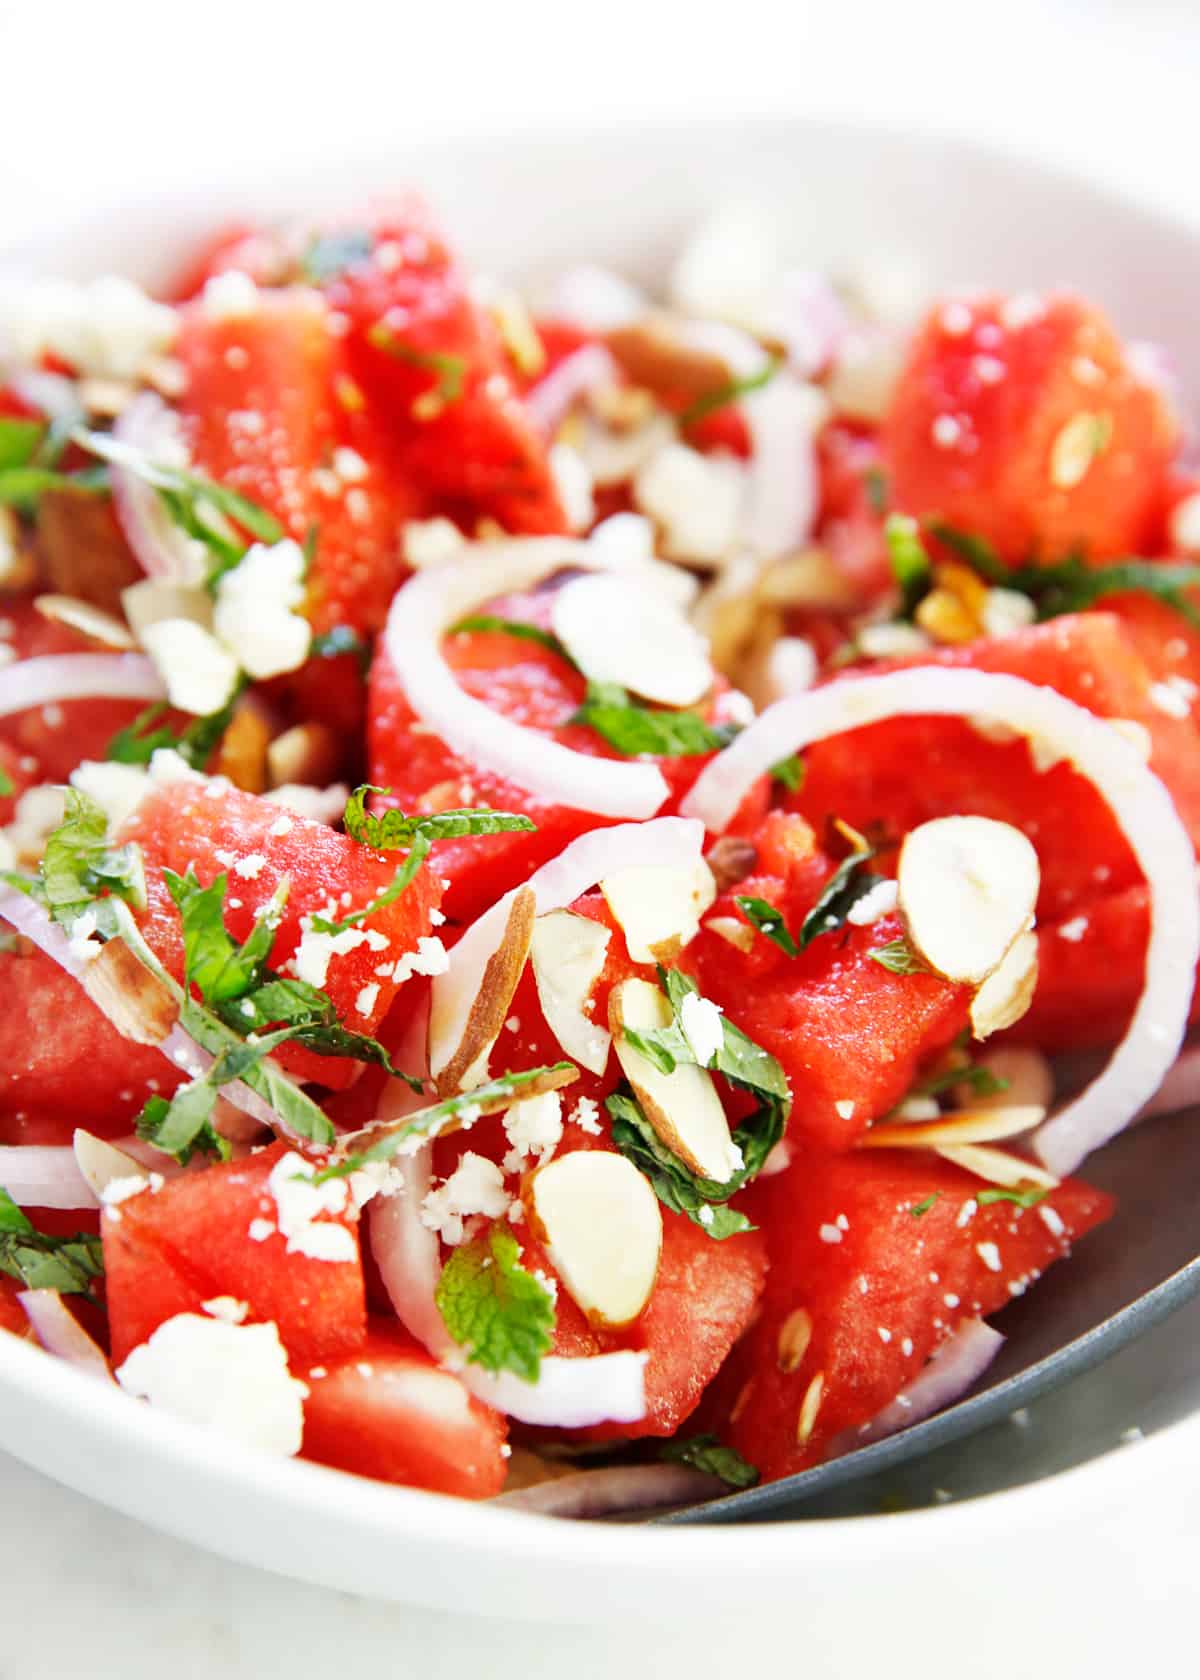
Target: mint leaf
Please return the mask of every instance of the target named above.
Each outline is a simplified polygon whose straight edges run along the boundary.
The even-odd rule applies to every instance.
[[[374,915],[401,896],[415,877],[430,852],[431,843],[424,833],[418,832],[413,838],[408,856],[398,868],[390,884],[365,906],[336,921],[318,916],[311,917],[310,924],[314,931],[335,934],[343,932]]]
[[[29,465],[0,469],[0,504],[12,507],[21,512],[34,513],[43,492],[62,489],[91,493],[108,493],[108,473],[101,469],[87,469],[71,474],[66,474],[44,467]]]
[[[203,770],[232,720],[235,707],[245,685],[240,681],[226,704],[216,712],[193,719],[182,731],[177,732],[169,726],[158,724],[171,708],[164,702],[156,702],[139,714],[130,725],[118,732],[109,743],[105,755],[107,760],[135,764],[149,764],[155,752],[162,749],[174,749],[193,769]]]
[[[978,1191],[975,1198],[980,1206],[985,1206],[1000,1202],[1008,1202],[1027,1209],[1035,1206],[1045,1199],[1049,1192],[1045,1187],[1030,1186],[1023,1189],[992,1187]]]
[[[500,1225],[493,1225],[488,1236],[455,1249],[444,1266],[435,1291],[436,1306],[453,1339],[467,1351],[468,1361],[496,1374],[508,1370],[529,1383],[537,1382],[542,1357],[552,1348],[556,1318],[553,1296],[546,1286],[519,1264],[520,1248],[514,1236]]]
[[[790,793],[798,792],[803,784],[806,768],[803,760],[796,754],[792,754],[773,765],[768,772],[769,776]]]
[[[54,1237],[40,1233],[4,1189],[0,1186],[0,1272],[18,1281],[27,1289],[53,1289],[63,1293],[78,1293],[93,1298],[92,1282],[103,1275],[102,1245],[99,1237],[86,1234],[68,1238]]]
[[[900,937],[868,953],[869,957],[890,972],[899,975],[910,975],[914,973],[928,973],[932,972],[922,958],[914,951],[905,938]]]
[[[932,584],[932,563],[923,545],[917,521],[908,514],[893,513],[886,518],[884,536],[893,575],[901,595],[901,617],[911,619],[916,608]]]
[[[664,1443],[660,1449],[660,1458],[665,1461],[682,1464],[718,1478],[734,1489],[745,1489],[758,1485],[761,1473],[734,1449],[723,1445],[714,1434],[701,1434],[682,1440],[674,1440]]]
[[[406,815],[402,810],[391,808],[376,816],[365,811],[365,800],[371,794],[389,795],[391,788],[362,783],[348,797],[343,818],[346,833],[353,839],[378,851],[411,847],[419,836],[430,842],[451,837],[486,835],[508,832],[534,832],[536,826],[528,816],[499,812],[486,807],[460,808],[430,814]]]
[[[940,1198],[941,1192],[935,1190],[920,1202],[914,1205],[910,1210],[911,1215],[916,1218],[921,1217],[929,1211]]]
[[[3,765],[0,765],[0,797],[5,798],[10,797],[15,791],[15,785],[11,777],[4,768]]]
[[[38,420],[4,416],[0,420],[0,470],[27,466],[31,462],[48,430],[44,423]]]
[[[849,911],[884,879],[865,870],[864,865],[876,854],[869,850],[853,853],[842,861],[830,876],[816,902],[801,926],[798,941],[799,949],[804,950],[817,936],[837,930],[845,924]]]
[[[960,1068],[947,1070],[918,1083],[909,1094],[910,1097],[935,1097],[959,1084],[968,1085],[975,1096],[988,1096],[1002,1093],[1009,1088],[1009,1081],[996,1075],[988,1068],[973,1063]]]
[[[65,788],[65,819],[46,842],[33,892],[57,921],[67,927],[106,894],[123,899],[140,908],[146,904],[144,868],[140,848],[131,844],[114,848],[109,843],[107,814],[97,802],[73,787]]]
[[[632,700],[625,690],[617,685],[589,682],[584,702],[568,721],[590,727],[624,756],[648,755],[662,757],[695,756],[715,751],[729,744],[738,731],[734,725],[710,726],[697,713],[649,708]]]
[[[135,1132],[139,1138],[171,1156],[181,1165],[187,1165],[197,1152],[222,1160],[230,1159],[231,1149],[227,1141],[216,1132],[210,1121],[213,1101],[205,1101],[204,1095],[188,1097],[186,1093],[204,1089],[198,1081],[184,1087],[171,1100],[158,1096],[149,1097],[135,1121]],[[194,1103],[198,1112],[193,1125],[190,1112]]]
[[[711,414],[737,401],[743,396],[763,388],[776,376],[785,364],[785,358],[773,354],[763,369],[751,375],[733,379],[723,386],[696,399],[678,415],[678,425],[681,430],[689,429]]]
[[[226,931],[223,919],[227,877],[222,871],[207,888],[201,886],[190,863],[184,877],[165,867],[162,874],[180,915],[185,953],[185,974],[188,985],[196,984],[205,1000],[214,1006],[243,997],[262,982],[273,942],[288,896],[290,882],[284,877],[243,944],[238,945]]]
[[[684,1215],[717,1241],[754,1228],[745,1214],[724,1205],[724,1196],[714,1193],[725,1189],[697,1176],[660,1139],[631,1094],[618,1092],[607,1097],[605,1105],[611,1120],[611,1137],[616,1149],[634,1164],[649,1181],[659,1201],[671,1211]]]
[[[774,943],[790,957],[798,955],[800,947],[795,942],[787,927],[781,912],[763,898],[750,896],[735,896],[735,903],[739,911],[756,930]]]
[[[449,628],[447,635],[475,632],[499,632],[540,646],[563,659],[573,668],[577,668],[574,660],[558,637],[533,624],[488,614],[475,614],[461,619]]]

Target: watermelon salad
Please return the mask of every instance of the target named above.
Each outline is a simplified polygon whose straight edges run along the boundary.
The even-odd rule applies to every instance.
[[[743,211],[717,216],[692,238],[656,297],[598,266],[547,276],[521,290],[469,269],[425,204],[411,196],[328,221],[222,230],[156,298],[121,278],[10,284],[0,308],[0,1329],[224,1440],[419,1489],[576,1515],[677,1504],[789,1475],[920,1420],[968,1391],[1004,1341],[1004,1308],[1111,1216],[1113,1198],[1087,1184],[1087,1157],[1130,1123],[1197,1094],[1187,1037],[1200,941],[1200,485],[1164,359],[1074,293],[939,296],[898,317],[849,284],[788,265]]]

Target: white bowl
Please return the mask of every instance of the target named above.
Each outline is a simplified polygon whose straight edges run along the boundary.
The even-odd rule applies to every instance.
[[[377,1484],[310,1465],[262,1458],[157,1414],[12,1338],[0,1336],[0,1444],[44,1472],[135,1517],[233,1558],[334,1587],[463,1611],[551,1619],[663,1614],[664,1604],[703,1605],[708,1616],[794,1601],[807,1649],[839,1652],[848,1670],[893,1648],[901,1630],[920,1642],[943,1604],[954,1601],[957,1626],[997,1627],[1029,1651],[1028,1636],[1061,1612],[1062,1557],[1069,1550],[1086,1563],[1093,1633],[1128,1590],[1127,1511],[1176,1538],[1155,1552],[1158,1589],[1187,1595],[1199,1526],[1194,1499],[1185,1510],[1177,1496],[1200,1460],[1200,1374],[1185,1356],[1198,1315],[1190,1308],[1146,1341],[1162,1431],[1132,1452],[1115,1448],[1129,1395],[1106,1368],[1041,1412],[1055,1427],[1040,1444],[1033,1430],[1016,1462],[995,1430],[962,1451],[963,1492],[989,1495],[909,1514],[702,1529],[563,1524]],[[1015,289],[1072,282],[1109,308],[1124,331],[1169,344],[1186,387],[1200,390],[1200,336],[1193,330],[1199,230],[1164,219],[1091,184],[942,138],[800,122],[679,127],[591,136],[457,144],[295,171],[293,179],[267,184],[243,163],[220,178],[186,185],[169,203],[98,215],[49,244],[12,253],[19,265],[81,274],[121,268],[152,279],[216,223],[238,213],[277,215],[415,181],[430,193],[471,258],[495,270],[537,270],[580,259],[602,260],[651,282],[661,275],[689,224],[714,203],[748,197],[789,207],[796,256],[836,272],[918,273],[929,289],[977,280]],[[997,1561],[1019,1557],[1022,1596],[1016,1621],[995,1624]],[[1147,1370],[1137,1347],[1121,1358],[1146,1387]]]

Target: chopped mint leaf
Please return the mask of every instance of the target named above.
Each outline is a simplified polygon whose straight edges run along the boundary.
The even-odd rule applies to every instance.
[[[47,839],[33,892],[57,921],[67,927],[91,908],[99,913],[104,894],[123,899],[140,908],[146,903],[144,867],[140,847],[129,845],[113,848],[109,843],[107,814],[96,801],[73,787],[66,788],[64,821]]]
[[[731,380],[726,384],[697,398],[681,412],[677,419],[681,432],[690,429],[711,414],[766,386],[779,372],[785,364],[785,358],[775,355],[769,358],[765,367],[754,374]]]
[[[530,1384],[537,1381],[542,1357],[552,1348],[556,1316],[553,1296],[543,1283],[520,1265],[518,1244],[513,1234],[499,1225],[493,1225],[488,1236],[456,1248],[448,1259],[436,1286],[435,1299],[440,1314],[453,1339],[467,1351],[468,1361],[495,1373],[508,1370]]]
[[[963,1067],[944,1071],[918,1083],[908,1095],[915,1097],[935,1097],[959,1084],[968,1085],[975,1096],[988,1096],[1002,1093],[1009,1088],[1009,1081],[994,1074],[990,1069],[980,1065],[969,1063]]]
[[[1012,1188],[990,1187],[977,1192],[975,1199],[982,1207],[1000,1202],[1008,1202],[1023,1208],[1032,1208],[1045,1199],[1049,1192],[1046,1188],[1034,1186],[1023,1188]]]
[[[731,1488],[742,1490],[758,1485],[761,1473],[734,1449],[721,1444],[715,1434],[700,1434],[684,1440],[675,1440],[664,1443],[660,1449],[660,1458],[665,1461],[685,1465],[724,1481]]]
[[[47,428],[44,423],[38,420],[4,416],[0,420],[0,470],[24,467],[30,464],[38,450],[46,434]]]
[[[752,896],[735,896],[735,903],[739,911],[756,930],[774,943],[790,957],[796,956],[800,949],[788,929],[781,912],[764,899]]]
[[[904,937],[899,937],[885,945],[877,948],[868,953],[869,957],[893,974],[902,975],[932,972],[924,961],[913,949]]]
[[[430,842],[451,837],[488,835],[506,832],[533,832],[537,826],[526,816],[495,811],[486,807],[465,808],[409,816],[397,808],[387,809],[378,817],[365,810],[365,799],[372,794],[388,795],[391,789],[363,783],[353,791],[347,800],[343,820],[346,833],[353,839],[374,849],[385,850],[411,847],[419,836]]]
[[[367,341],[374,348],[398,360],[436,374],[437,383],[430,395],[436,397],[439,407],[449,406],[462,398],[468,365],[464,357],[451,353],[423,350],[405,343],[382,321],[374,324],[367,332]]]
[[[11,777],[4,768],[0,764],[0,797],[5,798],[10,797],[15,791],[15,785]]]
[[[270,975],[260,986],[216,1008],[216,1012],[235,1032],[256,1033],[289,1026],[290,1040],[322,1056],[349,1058],[383,1067],[392,1077],[403,1079],[418,1095],[424,1091],[424,1083],[395,1066],[385,1046],[377,1040],[341,1025],[332,1000],[325,991],[297,979],[280,978]]]
[[[921,1201],[913,1206],[910,1210],[911,1215],[916,1218],[921,1217],[929,1211],[940,1198],[941,1191],[934,1191]]]
[[[31,513],[36,511],[41,496],[47,491],[66,490],[88,493],[106,493],[109,487],[107,471],[102,469],[86,469],[68,475],[45,467],[29,465],[0,469],[0,505],[10,506],[21,512]]]
[[[370,259],[374,245],[373,235],[369,229],[352,229],[318,236],[312,239],[300,260],[300,274],[302,279],[313,285],[320,286],[336,278],[349,269],[363,265]]]
[[[744,1214],[725,1205],[723,1199],[713,1196],[713,1189],[725,1190],[693,1173],[684,1162],[663,1144],[632,1095],[617,1092],[608,1097],[605,1104],[611,1119],[611,1137],[616,1148],[639,1169],[649,1181],[659,1201],[670,1210],[684,1215],[717,1241],[754,1228]]]
[[[180,733],[158,721],[170,711],[166,703],[156,702],[139,714],[130,725],[118,732],[109,743],[106,752],[107,760],[135,764],[148,764],[157,750],[174,749],[192,769],[203,770],[229,725],[244,684],[240,682],[224,706],[216,712],[195,718]]]
[[[798,792],[803,784],[806,769],[804,761],[797,754],[792,754],[773,765],[768,772],[771,779],[783,786],[785,790],[791,793]]]
[[[574,660],[558,637],[533,624],[489,614],[475,614],[461,619],[448,629],[447,636],[473,632],[497,632],[538,645],[561,658],[576,669]]]
[[[928,533],[991,584],[1008,584],[1011,573],[999,558],[991,544],[981,537],[961,531],[943,521],[932,520],[925,522]]]
[[[873,850],[851,852],[834,870],[801,927],[798,939],[799,949],[804,950],[816,937],[844,926],[850,910],[883,879],[863,868],[874,855]]]
[[[18,1281],[27,1289],[47,1289],[93,1296],[92,1282],[103,1275],[102,1245],[99,1237],[86,1234],[68,1238],[54,1237],[40,1233],[4,1189],[0,1186],[0,1272]]]
[[[908,515],[893,513],[885,521],[884,534],[893,575],[901,596],[901,616],[910,620],[917,606],[930,587],[932,580],[932,564],[923,544],[917,521]]]
[[[214,1007],[233,999],[240,999],[262,983],[275,935],[287,901],[290,883],[286,876],[281,880],[269,904],[262,910],[245,942],[239,946],[227,932],[223,920],[227,877],[222,871],[207,888],[201,886],[190,864],[184,877],[165,867],[162,874],[181,918],[187,983],[197,985],[205,1001]]]
[[[880,516],[884,515],[888,512],[889,488],[886,473],[879,467],[871,467],[863,474],[863,484],[868,504],[872,512]]]
[[[664,757],[695,756],[715,751],[729,744],[738,731],[733,725],[710,726],[695,712],[649,708],[633,701],[624,689],[614,684],[589,682],[585,700],[569,721],[590,727],[624,756],[650,755]]]
[[[211,1125],[212,1102],[204,1095],[188,1097],[188,1093],[206,1092],[210,1089],[198,1081],[183,1088],[170,1100],[160,1096],[150,1096],[135,1122],[135,1131],[139,1138],[174,1158],[181,1165],[187,1165],[197,1152],[224,1161],[231,1157],[231,1146]],[[196,1123],[192,1125],[191,1112],[194,1103],[196,1112]]]

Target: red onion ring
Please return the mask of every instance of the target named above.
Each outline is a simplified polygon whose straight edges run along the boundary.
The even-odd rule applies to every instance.
[[[0,1147],[0,1185],[18,1205],[65,1210],[94,1209],[100,1205],[80,1172],[73,1149],[67,1146],[17,1145]]]
[[[615,360],[606,348],[598,344],[588,344],[568,355],[548,374],[525,393],[525,407],[544,434],[552,437],[578,400],[595,390],[619,383],[621,377]]]
[[[838,1445],[843,1452],[866,1445],[921,1422],[955,1402],[975,1384],[996,1357],[1006,1338],[980,1319],[967,1321],[937,1349],[925,1367],[907,1387],[865,1427],[841,1440]]]
[[[492,1506],[556,1517],[582,1519],[667,1508],[700,1502],[728,1491],[720,1479],[681,1465],[664,1464],[610,1467],[576,1472],[495,1497],[489,1502]]]
[[[113,1381],[111,1370],[103,1352],[70,1311],[59,1292],[51,1289],[21,1291],[17,1298],[28,1319],[38,1341],[46,1351],[92,1376],[109,1382]]]
[[[165,688],[155,667],[146,657],[136,654],[80,653],[42,656],[13,662],[0,668],[0,718],[41,706],[82,699],[124,699],[150,702],[164,698]]]
[[[138,562],[148,576],[186,583],[198,582],[195,544],[172,518],[157,490],[128,468],[114,463],[109,469],[114,506],[123,533]],[[141,392],[121,413],[112,430],[113,439],[154,460],[166,457],[169,464],[176,465],[186,456],[180,424],[173,410],[152,392]]]

